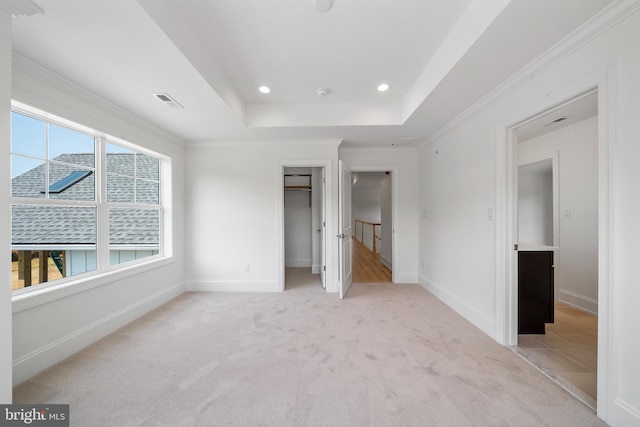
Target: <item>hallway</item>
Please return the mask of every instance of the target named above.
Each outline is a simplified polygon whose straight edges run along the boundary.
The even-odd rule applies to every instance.
[[[353,245],[353,283],[392,283],[392,271],[380,261],[379,254],[374,254],[361,243],[355,239],[352,239]]]

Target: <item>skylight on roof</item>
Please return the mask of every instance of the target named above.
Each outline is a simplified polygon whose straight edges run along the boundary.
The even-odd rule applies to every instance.
[[[49,193],[58,194],[82,180],[88,176],[93,172],[91,171],[75,171],[70,174],[64,178],[56,182],[49,187]],[[44,193],[44,191],[41,192]]]

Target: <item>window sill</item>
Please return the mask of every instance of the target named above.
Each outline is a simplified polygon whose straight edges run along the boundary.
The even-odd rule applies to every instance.
[[[26,310],[63,298],[83,292],[155,269],[176,262],[175,257],[161,257],[117,268],[99,273],[90,273],[82,277],[63,282],[58,285],[47,286],[40,289],[35,288],[33,291],[19,294],[12,297],[12,310],[13,314]]]

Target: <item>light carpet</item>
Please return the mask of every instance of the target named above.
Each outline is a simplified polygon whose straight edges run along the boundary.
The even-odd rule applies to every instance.
[[[606,425],[588,408],[511,351],[495,342],[418,285],[354,284],[344,300],[325,292],[307,269],[287,269],[287,290],[283,293],[186,293],[13,389],[15,403],[70,403],[71,426],[601,426]]]

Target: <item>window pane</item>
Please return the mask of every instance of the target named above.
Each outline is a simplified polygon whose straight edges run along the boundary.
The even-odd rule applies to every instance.
[[[81,153],[77,154],[71,153],[65,153],[57,156],[52,160],[57,162],[66,163],[83,167],[83,168],[92,169],[94,168],[95,159],[95,155],[90,153]]]
[[[12,205],[12,289],[31,286],[40,283],[87,272],[96,270],[96,209],[91,207]]]
[[[95,200],[95,179],[93,171],[56,163],[51,161],[49,164],[49,197],[53,199],[76,200]]]
[[[135,156],[133,151],[116,145],[107,143],[106,145],[107,159],[107,172],[111,174],[116,174],[125,175],[131,177],[135,177]]]
[[[109,209],[109,219],[110,253],[111,265],[114,265],[146,257],[157,254],[159,250],[159,235],[160,213],[158,209],[114,208]]]
[[[150,181],[142,180],[138,179],[136,182],[136,203],[153,204],[159,204],[159,183]]]
[[[13,153],[46,159],[46,129],[45,122],[12,111],[11,124],[11,149]]]
[[[142,154],[136,154],[136,177],[155,181],[159,181],[159,159],[149,156]]]
[[[20,289],[94,270],[96,269],[96,250],[87,248],[74,250],[54,249],[41,251],[37,250],[16,250],[12,251],[12,290]]]
[[[12,167],[12,177],[11,184],[13,197],[45,198],[44,192],[46,186],[45,175],[45,164],[43,160],[37,160],[15,155],[11,155]]]
[[[131,203],[135,202],[135,178],[113,174],[107,174],[107,202],[127,202]]]
[[[120,202],[154,204],[159,204],[159,175],[160,159],[142,154],[113,144],[107,144],[107,202]]]
[[[95,167],[95,141],[93,137],[58,125],[49,124],[49,159],[63,161],[92,168]],[[70,157],[69,161],[64,157]]]

